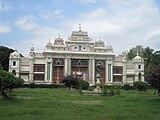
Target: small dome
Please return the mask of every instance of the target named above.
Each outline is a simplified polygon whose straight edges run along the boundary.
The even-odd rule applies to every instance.
[[[95,42],[100,42],[101,40],[99,37],[98,40],[97,38]]]
[[[47,47],[51,47],[52,45],[53,44],[49,41],[46,45]]]
[[[111,45],[107,45],[107,49],[113,49]]]
[[[30,49],[30,51],[34,51],[34,47],[32,46]]]
[[[55,45],[64,45],[64,41],[63,38],[60,37],[60,33],[57,38],[55,38],[54,46]]]
[[[100,37],[96,39],[95,43],[104,43],[102,39]]]
[[[137,56],[133,59],[136,60],[142,60],[142,59],[137,52]]]
[[[18,51],[13,51],[15,52],[11,53],[11,57],[20,57],[20,53],[19,55]]]

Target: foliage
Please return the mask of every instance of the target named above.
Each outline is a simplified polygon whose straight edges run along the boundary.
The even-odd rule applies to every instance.
[[[0,70],[0,95],[5,99],[9,99],[10,98],[9,95],[9,91],[10,93],[13,88],[22,86],[24,82],[21,78],[14,77],[12,74],[3,70]]]
[[[152,71],[158,67],[159,67],[160,63],[160,56],[158,52],[159,51],[155,51],[154,53],[154,50],[148,47],[144,49],[146,50],[143,51],[143,57],[145,61],[144,64],[146,74],[147,73],[151,71]]]
[[[0,64],[4,70],[8,71],[9,65],[9,57],[10,53],[11,53],[15,51],[12,49],[6,48],[8,47],[0,46]]]
[[[8,71],[9,65],[9,59],[10,53],[14,52],[15,50],[2,46],[0,46],[0,66],[6,71]],[[24,56],[22,54],[19,55]]]
[[[156,94],[156,90],[159,90],[157,92],[159,96],[160,94],[160,68],[158,69],[157,69],[154,71],[153,72],[151,75],[146,78],[147,82],[154,88],[155,88],[155,93],[153,94]]]
[[[82,88],[83,87],[79,87],[79,94],[82,95],[83,95]]]
[[[70,75],[68,76],[66,76],[62,81],[63,84],[64,82],[65,86],[69,88],[70,91],[71,89],[72,88],[77,88],[78,90],[79,84],[79,80],[76,76]]]
[[[30,83],[29,86],[29,88],[35,88],[36,84],[34,83]]]
[[[147,84],[145,82],[139,81],[137,81],[133,83],[134,86],[136,90],[141,91],[146,91],[147,89]]]
[[[87,90],[89,86],[89,83],[88,82],[83,80],[79,80],[79,85],[83,90]]]
[[[133,90],[135,88],[129,84],[125,84],[121,87],[125,90]]]
[[[102,89],[102,96],[112,96],[117,94],[118,96],[120,93],[120,89],[119,91],[120,86],[119,86],[113,85],[115,86],[103,86]]]
[[[138,52],[140,56],[143,56],[143,52],[144,50],[143,46],[139,45],[138,45],[135,47],[131,48],[129,52],[127,54],[127,58],[128,60],[132,60],[137,54]]]

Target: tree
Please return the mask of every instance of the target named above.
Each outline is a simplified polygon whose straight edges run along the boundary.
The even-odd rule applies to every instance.
[[[9,59],[10,53],[14,52],[15,50],[2,46],[0,46],[0,66],[6,71],[8,71],[9,65]],[[19,54],[22,56],[24,55]]]
[[[127,58],[128,60],[132,60],[137,54],[138,52],[141,57],[143,54],[144,49],[143,46],[139,45],[138,45],[135,47],[131,48],[129,52],[127,54]]]
[[[8,47],[0,46],[0,66],[6,71],[8,71],[9,65],[8,67],[9,63],[9,57],[10,53],[14,52],[15,50],[7,48]]]
[[[144,65],[146,72],[148,72],[156,68],[156,63],[155,65],[156,61],[156,54],[155,54],[153,49],[151,49],[148,47],[144,49],[146,50],[143,51],[143,55],[144,61],[145,59]]]
[[[72,75],[69,75],[65,77],[62,81],[62,83],[65,83],[65,86],[69,88],[70,91],[72,87],[78,88],[79,84],[79,81],[77,77]]]
[[[9,94],[9,92],[11,92],[13,88],[22,86],[24,82],[21,78],[14,77],[12,74],[1,69],[0,70],[0,95],[5,99],[10,99]]]
[[[151,75],[146,77],[147,82],[155,89],[155,91],[154,93],[155,95],[157,90],[157,94],[160,95],[160,68],[159,68],[155,70],[154,71]]]

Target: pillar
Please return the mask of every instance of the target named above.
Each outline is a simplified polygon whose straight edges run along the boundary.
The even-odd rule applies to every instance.
[[[92,59],[92,77],[93,85],[95,85],[95,59]]]

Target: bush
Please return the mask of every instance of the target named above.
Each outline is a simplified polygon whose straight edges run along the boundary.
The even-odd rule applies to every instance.
[[[89,83],[88,82],[83,80],[79,80],[79,88],[80,86],[83,90],[87,90],[89,86]]]
[[[89,86],[88,89],[89,91],[93,91],[96,86]]]
[[[110,87],[106,86],[103,86],[102,89],[102,96],[108,96],[119,95],[120,93],[120,89],[119,91],[120,87],[121,86],[108,86]]]
[[[29,88],[35,88],[36,87],[35,83],[30,83],[29,86]]]
[[[134,86],[136,90],[141,91],[146,91],[147,89],[147,84],[145,82],[139,81],[137,81],[133,83]]]
[[[22,86],[24,82],[23,79],[15,77],[10,73],[1,69],[0,70],[0,95],[5,99],[10,99],[9,94],[9,92],[11,92],[13,88],[17,87],[21,87]]]
[[[66,77],[62,80],[62,83],[64,83],[66,87],[70,88],[68,89],[70,90],[72,88],[77,88],[78,90],[79,86],[79,81],[77,77],[72,75],[70,75]]]
[[[129,84],[125,84],[121,87],[125,90],[133,90],[135,88]]]

